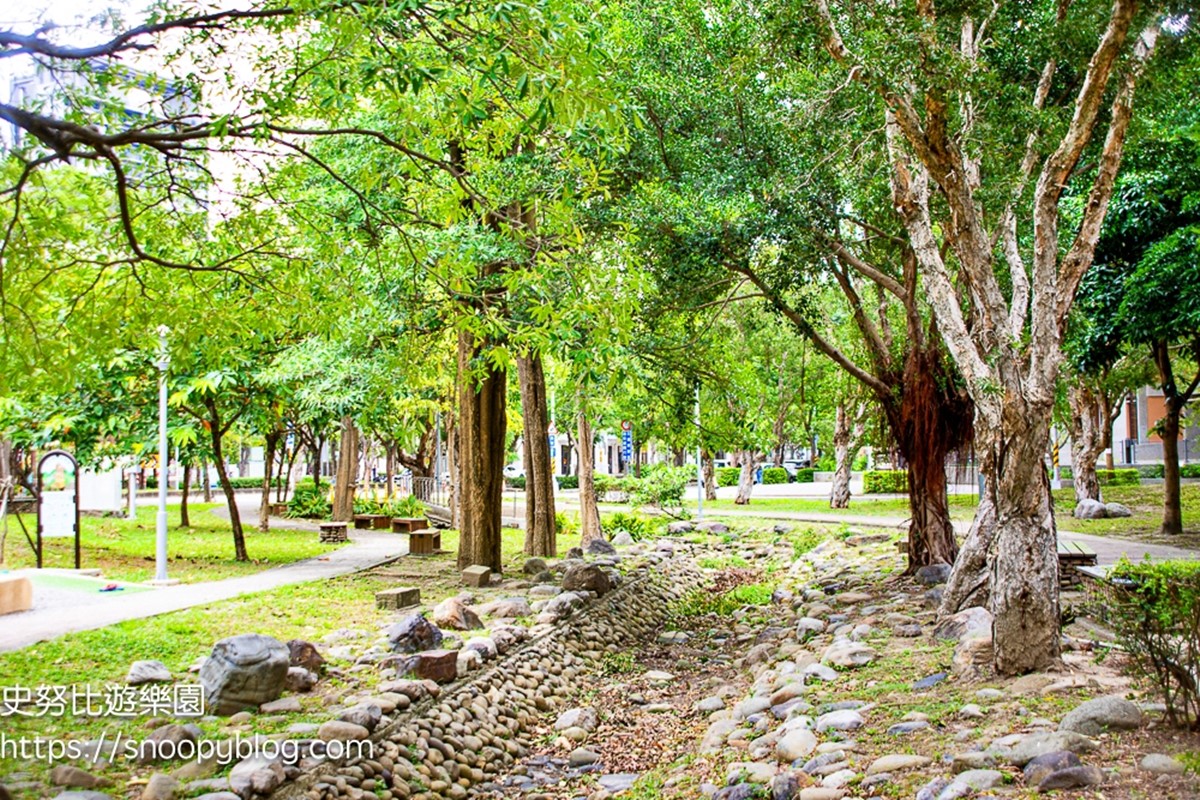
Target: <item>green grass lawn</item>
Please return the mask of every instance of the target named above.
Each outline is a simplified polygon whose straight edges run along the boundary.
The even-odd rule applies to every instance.
[[[828,498],[756,498],[752,496],[750,504],[738,506],[731,498],[705,502],[705,509],[718,510],[775,511],[806,513],[829,513],[862,516],[908,516],[909,505],[907,497],[872,498],[868,496],[857,496],[853,498],[849,509],[830,509]],[[972,494],[951,495],[949,499],[952,518],[970,520],[978,503],[977,495]]]
[[[210,512],[219,504],[190,503],[191,528],[179,529],[179,505],[168,505],[170,573],[171,578],[192,582],[241,576],[329,552],[338,546],[320,545],[314,532],[282,529],[262,533],[257,530],[256,520],[243,521],[250,562],[236,562],[230,523]],[[107,578],[136,582],[153,578],[155,569],[155,507],[142,506],[133,522],[121,517],[81,517],[82,568],[101,568]],[[9,568],[34,567],[36,559],[16,520],[10,517],[5,552],[5,566]],[[44,567],[74,567],[73,538],[45,539]],[[36,535],[36,518],[25,514],[24,521],[32,536]]]

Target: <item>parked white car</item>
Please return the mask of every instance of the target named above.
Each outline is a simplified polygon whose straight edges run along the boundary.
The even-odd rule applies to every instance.
[[[504,477],[509,478],[515,478],[524,477],[525,473],[522,461],[517,461],[509,464],[504,467],[503,472]]]

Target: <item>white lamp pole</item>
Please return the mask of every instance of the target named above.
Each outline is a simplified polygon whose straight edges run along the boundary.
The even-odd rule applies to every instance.
[[[167,426],[167,401],[168,397],[166,376],[170,361],[167,342],[169,328],[164,325],[158,328],[159,342],[159,358],[157,365],[159,372],[159,440],[158,457],[159,461],[158,506],[156,521],[156,582],[167,582],[167,550],[168,546],[167,495],[169,452]]]

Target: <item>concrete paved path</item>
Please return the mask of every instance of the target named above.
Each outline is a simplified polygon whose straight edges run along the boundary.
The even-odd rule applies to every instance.
[[[0,652],[14,650],[72,632],[95,629],[128,620],[145,618],[289,585],[331,578],[356,572],[407,554],[407,537],[382,532],[350,530],[350,544],[328,554],[270,569],[248,576],[159,588],[152,591],[104,594],[76,592],[77,602],[65,605],[60,602],[38,603],[36,589],[33,609],[0,618]],[[291,520],[278,520],[280,527]]]

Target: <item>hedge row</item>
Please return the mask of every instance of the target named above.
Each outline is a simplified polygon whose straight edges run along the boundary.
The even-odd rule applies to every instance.
[[[782,467],[767,467],[762,470],[762,483],[765,485],[772,484],[785,484],[789,482],[789,476],[786,469]]]
[[[901,470],[871,470],[864,473],[863,488],[865,494],[880,493],[908,493],[908,478],[907,471]]]

